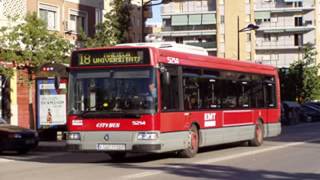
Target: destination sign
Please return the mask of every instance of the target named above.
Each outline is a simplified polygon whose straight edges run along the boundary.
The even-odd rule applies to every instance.
[[[150,62],[150,57],[148,49],[114,49],[112,50],[97,50],[83,51],[75,52],[73,55],[72,62],[72,66],[101,66],[122,65],[126,65],[145,64],[149,64]]]

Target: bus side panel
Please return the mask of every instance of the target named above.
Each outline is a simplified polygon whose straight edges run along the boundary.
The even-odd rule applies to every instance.
[[[280,114],[279,109],[268,109],[268,118],[267,123],[279,123],[280,118]]]
[[[222,111],[202,111],[198,112],[196,111],[192,111],[190,112],[186,112],[186,119],[189,123],[191,126],[191,123],[195,123],[199,125],[199,128],[217,128],[222,127]]]
[[[227,111],[223,111],[223,126],[234,126],[249,125],[254,123],[253,116],[253,111],[251,110],[225,110]]]
[[[256,124],[258,120],[262,120],[264,124],[265,123],[266,123],[268,119],[268,113],[266,109],[256,109],[258,110],[254,110],[254,115],[253,122]]]
[[[160,113],[160,131],[163,132],[182,131],[187,131],[190,125],[189,122],[186,121],[185,116],[183,112],[166,112],[164,113]]]

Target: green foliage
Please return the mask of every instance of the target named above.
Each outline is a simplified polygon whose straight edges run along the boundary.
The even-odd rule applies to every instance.
[[[290,65],[289,69],[280,71],[280,75],[282,91],[282,99],[284,100],[297,101],[301,103],[312,100],[319,99],[320,91],[320,78],[318,74],[319,66],[316,62],[316,58],[317,52],[311,44],[307,44],[304,49],[304,55],[303,59],[296,62]]]
[[[92,37],[88,37],[84,32],[80,33],[80,36],[79,40],[83,42],[83,47],[99,47],[113,45],[120,43],[124,43],[128,41],[127,39],[131,21],[130,20],[131,0],[114,0],[111,5],[111,10],[104,15],[105,20],[103,23],[96,25],[96,34]]]
[[[64,63],[68,61],[70,52],[73,47],[70,42],[58,36],[57,32],[52,32],[48,31],[45,22],[38,18],[36,13],[32,13],[34,14],[29,14],[24,18],[24,22],[19,24],[17,22],[17,18],[11,18],[12,24],[18,24],[14,26],[9,26],[5,28],[0,29],[0,44],[1,48],[0,53],[0,59],[3,61],[12,62],[18,65],[22,65],[30,71],[36,70],[40,66],[45,63],[52,62],[60,63]],[[10,69],[4,67],[0,67],[0,72],[5,72]]]

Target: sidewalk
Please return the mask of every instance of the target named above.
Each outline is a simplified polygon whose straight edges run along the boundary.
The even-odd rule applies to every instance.
[[[34,151],[49,152],[56,152],[67,151],[66,148],[66,142],[64,141],[39,141],[38,147],[35,149],[34,150]]]

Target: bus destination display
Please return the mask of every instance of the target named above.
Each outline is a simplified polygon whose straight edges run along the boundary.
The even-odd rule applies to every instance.
[[[84,51],[76,52],[73,56],[72,65],[75,66],[100,66],[121,65],[128,65],[143,64],[147,64],[150,62],[149,57],[149,53],[147,49],[139,49],[131,50],[133,49],[124,50],[126,49],[122,49],[120,50],[110,50]]]

